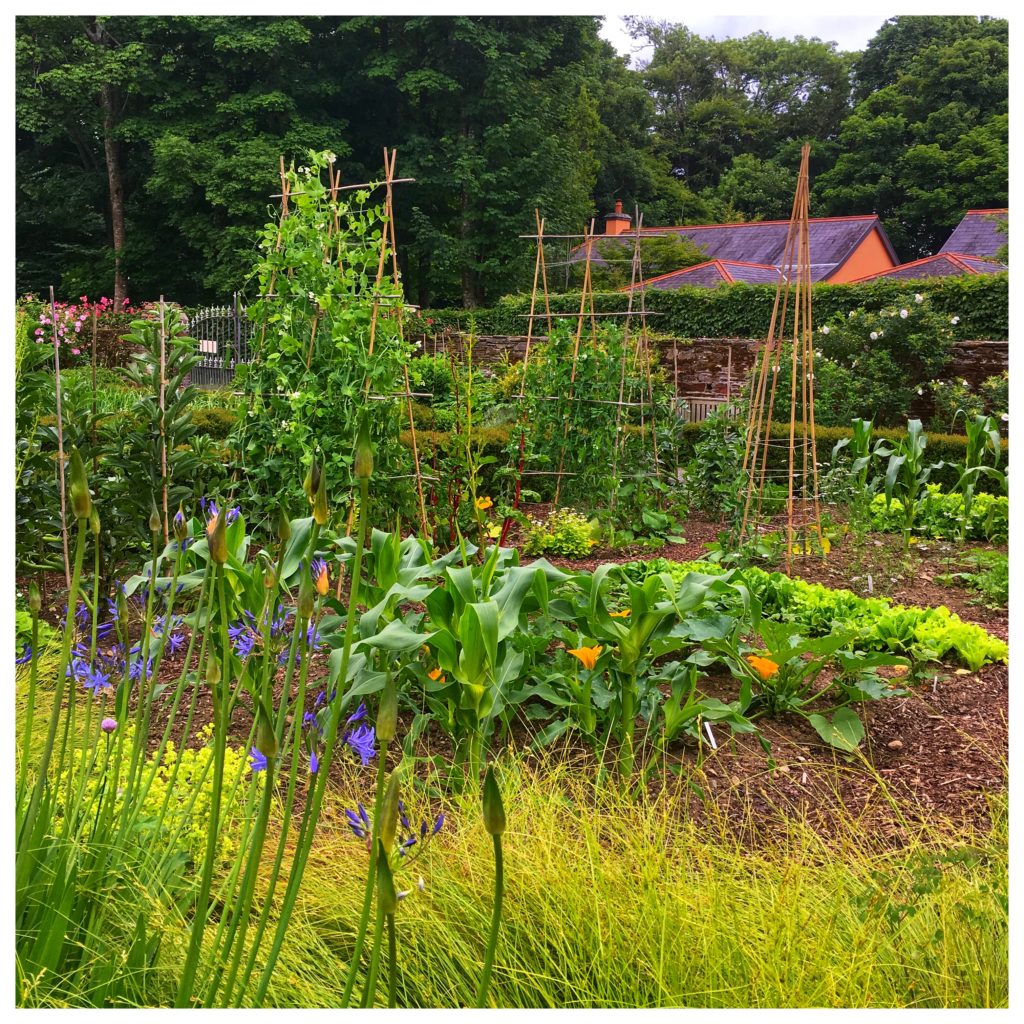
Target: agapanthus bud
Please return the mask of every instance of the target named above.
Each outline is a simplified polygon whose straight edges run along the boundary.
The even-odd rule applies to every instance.
[[[397,726],[397,712],[398,708],[397,689],[393,679],[389,672],[381,696],[375,728],[377,738],[383,745],[387,745],[395,737]]]
[[[76,447],[72,447],[69,460],[70,492],[73,513],[78,520],[85,520],[89,519],[92,507],[92,501],[85,466]]]
[[[321,475],[313,504],[313,519],[321,526],[325,525],[328,519],[329,513],[326,496],[326,480],[325,476]]]
[[[303,484],[303,487],[310,504],[313,505],[320,486],[322,475],[321,467],[318,462],[315,450],[311,459],[310,467]]]
[[[276,568],[271,565],[267,565],[263,580],[263,585],[266,590],[272,590],[277,584],[277,575]]]
[[[489,766],[484,780],[482,804],[483,812],[483,820],[486,831],[493,836],[502,834],[506,827],[506,819],[501,794],[494,776],[493,768]]]
[[[291,535],[291,528],[289,519],[286,511],[283,507],[278,510],[277,531],[277,537],[281,543],[287,543]]]
[[[187,538],[188,534],[187,523],[181,504],[173,519],[173,529],[175,538],[179,543],[183,543]]]
[[[322,597],[328,593],[329,587],[329,575],[326,562],[322,559],[317,558],[313,562],[311,568],[311,575],[314,581],[316,593]]]
[[[221,673],[220,664],[217,658],[212,657],[207,661],[206,678],[206,682],[211,688],[216,686],[221,681]]]
[[[257,749],[269,759],[273,759],[276,755],[278,747],[276,735],[272,723],[268,722],[265,716],[261,714],[257,730],[255,745]]]
[[[28,597],[28,601],[30,612],[37,615],[41,609],[41,596],[40,591],[35,581],[31,581],[29,585]]]
[[[387,854],[387,848],[381,840],[378,844],[377,884],[379,905],[385,915],[394,914],[397,906],[398,898]]]
[[[154,497],[151,501],[151,509],[149,517],[149,526],[150,532],[156,534],[162,530],[162,519]]]
[[[118,725],[117,721],[114,719],[106,716],[101,722],[101,729],[108,734],[112,733],[117,729]]]
[[[91,531],[96,538],[100,537],[101,525],[99,514],[94,504],[90,513],[89,522]]]
[[[312,616],[314,607],[314,588],[312,579],[309,573],[301,573],[297,606],[298,615],[303,619],[308,619]]]
[[[374,465],[372,444],[371,443],[368,422],[368,418],[364,416],[360,424],[355,447],[354,464],[354,473],[357,479],[367,479],[371,477]]]
[[[226,505],[207,523],[207,535],[210,554],[214,562],[221,565],[226,563],[228,557],[226,538]]]
[[[379,826],[379,836],[385,850],[390,849],[393,845],[398,826],[399,774],[397,769],[391,774],[381,805],[381,820]]]

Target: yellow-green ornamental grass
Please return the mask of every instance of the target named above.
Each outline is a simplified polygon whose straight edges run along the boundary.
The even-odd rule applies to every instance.
[[[739,841],[737,832],[753,835],[754,817],[734,828],[712,813],[703,825],[680,815],[687,783],[636,803],[614,786],[597,788],[586,772],[553,763],[538,771],[507,767],[499,773],[507,814],[504,907],[490,994],[494,1005],[508,1007],[764,1007],[1001,1006],[1008,999],[1006,820],[998,815],[991,835],[966,834],[951,827],[905,832],[903,849],[888,849],[852,819],[837,821],[833,837],[825,839],[804,821],[778,819],[767,842]],[[472,1006],[490,917],[493,880],[491,837],[479,825],[479,793],[467,792],[446,810],[448,824],[417,869],[424,878],[423,892],[408,878],[396,877],[397,888],[412,891],[397,907],[403,947],[397,982],[398,1006]],[[351,793],[330,796],[311,856],[303,888],[268,996],[269,1006],[335,1006],[353,941],[367,851],[346,826],[341,808],[370,784],[353,778]]]

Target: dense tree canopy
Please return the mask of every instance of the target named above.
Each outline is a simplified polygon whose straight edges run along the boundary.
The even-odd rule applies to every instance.
[[[190,16],[29,16],[17,18],[17,289],[39,292],[52,282],[64,298],[99,293],[218,302],[245,285],[257,237],[277,193],[279,160],[302,163],[308,150],[333,150],[346,182],[372,180],[381,174],[383,146],[398,148],[398,174],[417,180],[396,190],[400,256],[409,297],[422,305],[478,305],[528,284],[532,257],[519,235],[531,231],[535,206],[547,217],[547,231],[574,232],[621,200],[630,213],[638,205],[648,225],[786,217],[801,143],[812,142],[813,214],[879,212],[903,259],[935,251],[967,207],[1004,206],[1007,200],[1007,23],[996,18],[899,16],[884,23],[861,55],[817,39],[776,39],[760,31],[740,39],[704,39],[682,26],[631,18],[631,32],[654,48],[648,64],[634,69],[599,37],[600,19],[586,16],[531,17],[208,17]]]

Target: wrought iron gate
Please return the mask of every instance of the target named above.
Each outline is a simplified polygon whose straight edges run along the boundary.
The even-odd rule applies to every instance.
[[[216,389],[230,385],[234,377],[236,364],[249,362],[250,356],[250,342],[254,333],[254,327],[235,292],[231,306],[208,307],[199,309],[190,320],[189,333],[197,342],[200,361],[191,372],[191,382],[201,388]]]

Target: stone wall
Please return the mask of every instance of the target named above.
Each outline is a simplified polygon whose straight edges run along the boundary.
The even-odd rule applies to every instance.
[[[691,396],[727,396],[742,388],[750,375],[759,341],[748,339],[698,338],[691,340],[657,341],[662,364],[675,384],[676,394]],[[963,378],[976,390],[983,380],[1008,369],[1008,341],[961,341],[954,343],[952,360],[944,375],[946,379]],[[527,342],[524,336],[479,336],[475,344],[474,359],[481,365],[496,365],[506,353],[511,362],[522,360]],[[926,396],[912,407],[912,414],[926,418],[932,413]],[[424,353],[434,351],[429,339],[424,343]],[[534,339],[534,343],[544,341],[543,337]]]

